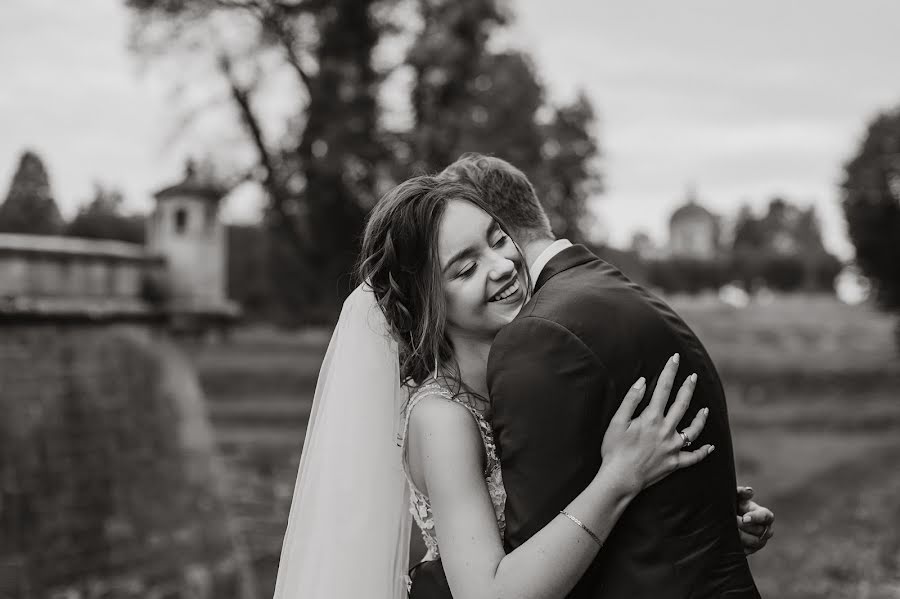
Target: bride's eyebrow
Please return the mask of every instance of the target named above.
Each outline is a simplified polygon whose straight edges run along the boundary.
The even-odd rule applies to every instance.
[[[455,263],[461,260],[469,257],[478,252],[477,246],[469,246],[462,249],[452,256],[445,265],[442,270],[444,273]],[[489,240],[490,236],[497,230],[500,228],[496,220],[492,219],[491,220],[484,234],[485,240]]]

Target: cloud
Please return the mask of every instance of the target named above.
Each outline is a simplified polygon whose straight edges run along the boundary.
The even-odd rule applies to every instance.
[[[849,251],[836,203],[837,185],[843,163],[854,151],[867,120],[875,111],[900,103],[900,80],[889,74],[900,59],[900,38],[894,30],[900,19],[900,4],[884,0],[853,4],[836,0],[800,0],[788,3],[777,0],[737,3],[700,0],[673,2],[642,0],[615,3],[569,2],[563,11],[558,4],[532,0],[518,4],[517,40],[536,55],[540,71],[555,97],[565,97],[578,87],[586,89],[598,109],[608,193],[598,202],[616,242],[626,241],[634,227],[648,227],[663,241],[668,214],[679,204],[686,183],[697,182],[715,208],[731,212],[742,199],[761,205],[775,192],[817,204],[826,221],[826,243],[846,256]]]
[[[835,202],[840,171],[874,112],[900,103],[900,80],[892,74],[900,60],[900,38],[894,30],[900,19],[900,3],[884,0],[850,3],[837,0],[758,0],[753,3],[732,3],[715,0],[596,2],[585,0],[557,3],[522,0],[511,5],[518,19],[507,40],[532,52],[551,99],[569,99],[577,88],[585,89],[597,107],[608,192],[599,205],[612,221],[609,228],[620,233],[648,223],[662,237],[668,214],[680,201],[685,184],[693,181],[717,208],[728,210],[742,199],[763,204],[771,193],[788,193],[816,203],[828,217],[828,245],[846,247]],[[151,192],[179,177],[184,155],[212,150],[229,152],[228,160],[239,161],[242,132],[215,109],[187,129],[179,121],[180,109],[162,75],[140,75],[137,59],[126,50],[130,16],[120,0],[3,0],[0,4],[0,52],[5,58],[0,71],[0,185],[9,180],[20,150],[32,146],[44,156],[63,212],[71,213],[90,192],[93,179],[123,187],[133,208],[149,208]],[[289,86],[276,78],[269,84],[285,92],[271,95],[269,133],[277,136],[281,117],[292,105]],[[383,93],[391,123],[409,111],[393,87]],[[246,215],[253,201],[236,199],[229,212]]]

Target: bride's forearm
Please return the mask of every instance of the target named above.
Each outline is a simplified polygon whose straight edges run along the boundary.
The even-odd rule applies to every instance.
[[[559,514],[529,540],[503,558],[497,567],[489,597],[497,598],[562,599],[568,594],[597,555],[600,545],[575,522],[563,514]],[[598,537],[602,544],[627,506],[636,494],[634,485],[622,478],[612,467],[602,467],[591,484],[566,507],[565,511],[573,516]]]

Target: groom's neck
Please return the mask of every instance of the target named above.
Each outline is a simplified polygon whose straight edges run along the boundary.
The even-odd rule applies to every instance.
[[[529,268],[532,266],[537,259],[548,247],[554,243],[555,239],[544,237],[527,240],[520,244],[524,256]]]

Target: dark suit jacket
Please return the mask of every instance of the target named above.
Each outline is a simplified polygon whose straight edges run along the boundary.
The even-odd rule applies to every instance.
[[[647,404],[664,363],[675,352],[682,354],[676,387],[693,371],[699,375],[692,403],[681,426],[685,426],[702,406],[711,409],[704,431],[693,447],[714,443],[717,450],[700,464],[675,473],[642,492],[626,510],[589,569],[570,595],[571,599],[759,598],[745,558],[735,523],[735,474],[723,388],[710,358],[692,331],[671,309],[582,246],[572,246],[548,261],[536,282],[534,295],[515,320],[499,333],[490,352],[488,382],[493,408],[493,423],[506,491],[506,551],[514,550],[559,514],[590,482],[601,465],[601,442],[610,420],[629,387],[641,376],[647,377],[648,389],[639,411]],[[420,566],[413,576],[412,599],[450,598],[450,593],[439,561]]]
[[[488,368],[488,383],[494,412],[492,419],[507,493],[505,538],[508,552],[523,544],[587,487],[601,465],[601,443],[610,420],[630,386],[642,375],[648,379],[647,391],[638,412],[648,403],[660,372],[671,354],[681,353],[676,389],[692,372],[698,373],[697,389],[680,429],[687,425],[699,409],[707,406],[710,411],[705,429],[693,447],[714,443],[717,451],[698,465],[677,472],[639,494],[622,516],[570,598],[643,598],[758,597],[741,545],[735,522],[735,471],[724,391],[711,359],[693,332],[669,307],[580,245],[562,251],[548,262],[536,282],[533,297],[513,322],[501,330],[492,347]]]

